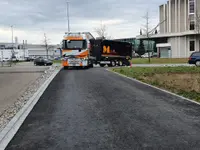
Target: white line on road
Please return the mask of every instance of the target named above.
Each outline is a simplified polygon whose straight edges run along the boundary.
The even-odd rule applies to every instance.
[[[177,97],[188,101],[196,104],[200,105],[200,103],[190,99],[184,97],[171,92],[157,87],[146,83],[138,80],[134,78],[129,77],[119,73],[113,71],[108,69],[105,69],[108,71],[116,74],[123,77],[127,78],[131,80],[139,83],[150,87],[161,91],[172,95]]]

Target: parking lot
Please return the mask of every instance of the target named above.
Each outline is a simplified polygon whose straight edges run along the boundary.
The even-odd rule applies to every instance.
[[[47,69],[50,67],[42,66],[35,66],[34,67],[33,62],[26,62],[24,63],[16,63],[18,64],[11,66],[13,67],[0,67],[0,96],[0,114],[17,100],[22,94],[26,89],[29,86],[38,78],[39,78],[42,73]]]

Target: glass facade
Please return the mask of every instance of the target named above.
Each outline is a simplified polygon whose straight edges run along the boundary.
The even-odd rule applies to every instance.
[[[127,42],[131,43],[133,47],[133,51],[137,51],[140,43],[140,40],[138,40],[134,38],[127,38],[123,39],[117,39],[118,41]],[[155,42],[151,40],[149,42],[149,50],[152,51],[153,51],[154,45]],[[144,45],[146,52],[148,49],[148,41],[147,40],[143,40]]]

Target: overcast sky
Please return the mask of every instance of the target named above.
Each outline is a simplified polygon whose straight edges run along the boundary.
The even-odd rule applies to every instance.
[[[111,37],[115,38],[134,37],[139,34],[140,27],[145,24],[145,19],[142,18],[148,9],[150,16],[150,24],[153,28],[158,22],[159,13],[158,15],[159,5],[167,2],[167,0],[100,0],[69,0],[70,24],[71,31],[87,31],[91,32],[95,36],[97,36],[95,32],[94,33],[94,28],[99,28],[101,21],[105,24],[107,28],[107,32]],[[0,12],[0,42],[7,42],[11,41],[11,30],[10,26],[13,25],[14,27],[14,36],[17,36],[20,43],[24,39],[28,40],[29,43],[36,43],[41,44],[43,40],[43,33],[45,32],[50,40],[52,44],[57,44],[61,41],[65,31],[67,31],[66,3],[66,0],[0,0],[1,11]]]

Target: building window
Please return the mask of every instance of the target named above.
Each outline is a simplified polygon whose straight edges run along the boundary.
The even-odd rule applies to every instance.
[[[190,51],[195,51],[195,41],[190,41]]]
[[[194,30],[195,28],[195,23],[194,22],[190,22],[190,30]]]
[[[189,14],[194,14],[195,12],[195,0],[189,0]]]

